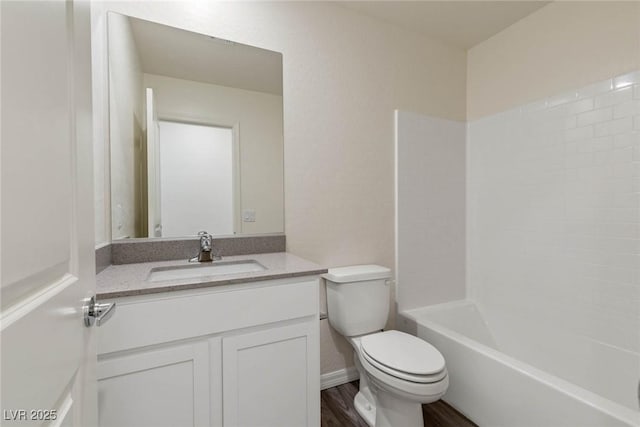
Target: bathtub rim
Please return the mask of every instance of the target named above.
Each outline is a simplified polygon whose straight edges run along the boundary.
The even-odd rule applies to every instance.
[[[640,410],[636,411],[624,405],[613,401],[552,374],[542,370],[491,347],[468,337],[435,321],[416,315],[420,313],[440,311],[472,305],[477,309],[476,303],[472,300],[464,299],[405,310],[399,311],[397,316],[407,318],[419,325],[430,329],[437,333],[453,340],[459,344],[478,352],[484,356],[503,364],[532,379],[538,381],[551,388],[599,411],[619,421],[633,426],[640,424]]]

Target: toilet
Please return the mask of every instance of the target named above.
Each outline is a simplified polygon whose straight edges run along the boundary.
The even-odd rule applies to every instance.
[[[322,277],[326,280],[328,318],[331,326],[346,338],[354,348],[354,360],[360,376],[360,388],[354,400],[356,409],[370,427],[423,427],[422,404],[437,401],[446,392],[449,381],[444,359],[441,353],[429,343],[414,336],[395,330],[382,331],[387,321],[390,295],[389,289],[390,269],[375,265],[359,265],[329,269]]]

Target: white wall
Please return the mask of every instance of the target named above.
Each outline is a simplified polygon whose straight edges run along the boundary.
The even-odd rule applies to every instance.
[[[103,81],[104,68],[100,61],[101,17],[106,9],[283,53],[284,94],[285,226],[288,250],[296,254],[329,267],[361,263],[377,263],[394,268],[394,110],[399,108],[454,120],[463,120],[465,116],[466,53],[425,37],[329,3],[309,2],[134,2],[92,3],[94,14],[94,39],[98,40],[94,71],[94,81]],[[321,348],[322,372],[330,372],[352,364],[352,348],[330,328],[326,320],[321,322]],[[98,121],[104,120],[104,104],[96,88],[94,113]],[[104,143],[104,134],[96,133],[97,149]]]
[[[109,90],[111,94],[109,98],[110,124],[112,165],[114,169],[111,175],[111,211],[113,219],[113,238],[135,237],[140,226],[137,222],[135,207],[140,205],[139,177],[135,176],[139,168],[136,163],[140,158],[136,154],[142,141],[142,133],[144,124],[142,76],[142,70],[129,22],[120,16],[114,15],[113,19],[109,20],[109,34],[114,36],[109,39]]]
[[[241,222],[239,232],[246,234],[284,232],[284,163],[282,96],[227,87],[149,74],[144,74],[144,86],[154,88],[159,119],[177,119],[223,126],[239,125],[240,166],[240,201],[241,209],[253,209],[256,213],[256,222]]]
[[[91,64],[92,76],[93,152],[95,230],[94,235],[96,247],[104,245],[111,241],[110,179],[109,172],[110,167],[109,138],[109,114],[108,55],[104,53],[108,51],[107,32],[107,21],[96,5],[91,4]]]
[[[129,237],[139,237],[142,230],[138,210],[141,204],[141,185],[139,173],[142,150],[144,123],[142,73],[140,60],[128,20],[119,15],[114,15],[108,20],[109,32],[109,89],[110,93],[109,102],[111,145],[110,144],[111,166],[114,172],[111,176],[111,222],[114,226],[113,231],[114,238]],[[100,177],[100,183],[104,182],[105,177]],[[101,207],[98,211],[103,212],[105,208]]]
[[[465,298],[465,231],[466,123],[435,118],[420,114],[398,111],[396,116],[397,206],[396,252],[397,262],[397,301],[399,311]]]
[[[573,90],[591,83],[640,68],[640,1],[555,1],[542,8],[468,51],[467,88],[467,117],[473,120],[547,97],[559,94],[569,89]]]
[[[471,122],[469,126],[469,221],[468,225],[469,259],[468,293],[496,325],[519,319],[558,331],[568,332],[640,355],[640,200],[639,196],[640,156],[640,71],[581,88],[569,95],[563,94]]]

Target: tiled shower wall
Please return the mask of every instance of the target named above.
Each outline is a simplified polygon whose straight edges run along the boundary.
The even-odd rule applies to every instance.
[[[558,328],[633,352],[640,352],[640,185],[640,72],[634,72],[469,123],[468,128],[468,294],[483,311],[503,314],[505,319],[521,318],[554,328]]]

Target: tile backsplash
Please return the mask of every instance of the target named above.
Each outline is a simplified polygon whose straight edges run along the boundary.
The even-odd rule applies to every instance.
[[[640,70],[468,123],[468,255],[467,294],[477,301],[480,307],[525,317],[556,328],[563,328],[595,340],[635,352],[640,352],[640,248]]]

